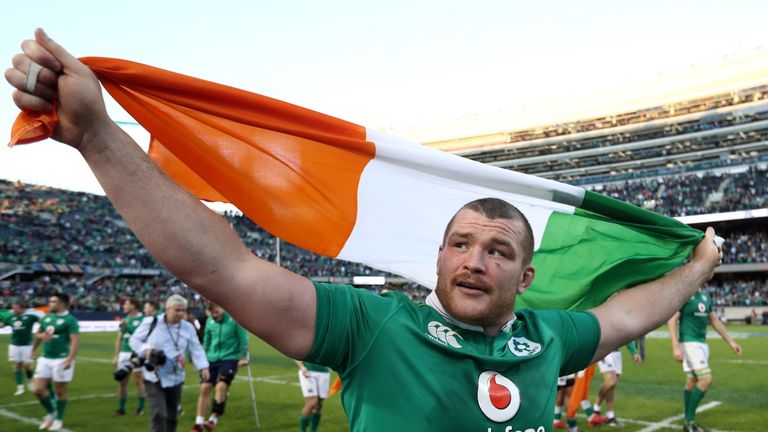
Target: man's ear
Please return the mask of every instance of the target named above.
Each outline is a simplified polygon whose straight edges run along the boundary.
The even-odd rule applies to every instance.
[[[522,294],[529,288],[533,281],[535,274],[535,269],[529,265],[527,268],[523,270],[521,279],[520,284],[517,290],[518,294]]]
[[[438,249],[438,254],[436,262],[436,270],[435,268],[436,274],[439,274],[439,270],[442,256],[442,252],[444,248],[445,247],[441,244]]]

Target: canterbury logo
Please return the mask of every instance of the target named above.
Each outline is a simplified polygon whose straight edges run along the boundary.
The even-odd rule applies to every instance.
[[[452,347],[457,349],[463,346],[458,342],[457,338],[461,338],[461,336],[451,329],[441,323],[436,321],[433,321],[428,324],[428,330],[431,336],[441,343]]]

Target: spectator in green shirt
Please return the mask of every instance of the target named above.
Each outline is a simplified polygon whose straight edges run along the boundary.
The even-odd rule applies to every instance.
[[[211,303],[206,307],[208,316],[205,322],[204,330],[203,345],[209,364],[210,375],[208,380],[202,380],[198,399],[196,419],[192,431],[197,432],[214,429],[218,421],[218,417],[224,414],[229,386],[237,373],[238,367],[247,365],[248,359],[248,341],[247,332],[228,314],[218,304]],[[207,421],[203,418],[210,400],[211,393],[215,391],[211,415]]]

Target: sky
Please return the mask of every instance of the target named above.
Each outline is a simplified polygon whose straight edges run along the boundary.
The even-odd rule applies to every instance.
[[[3,24],[0,28],[0,58],[8,68],[23,39],[31,38],[35,27],[44,27],[50,36],[76,56],[107,56],[136,61],[267,95],[373,128],[397,132],[492,112],[520,109],[544,100],[554,104],[571,100],[747,52],[768,47],[767,1],[649,0],[642,2],[592,1],[459,1],[451,0],[313,1],[309,0],[187,1],[136,0],[129,2],[36,0],[33,7],[28,1],[3,4]],[[76,150],[49,141],[10,149],[0,145],[0,178],[101,194],[100,188]],[[0,133],[6,143],[17,111],[11,99],[12,88],[4,80],[0,85]],[[118,122],[132,119],[113,102],[108,101],[109,115]],[[126,128],[145,148],[149,138],[139,127]]]

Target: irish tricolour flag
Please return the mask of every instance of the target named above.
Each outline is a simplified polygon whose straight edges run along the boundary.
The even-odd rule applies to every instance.
[[[536,279],[531,289],[517,300],[520,307],[584,309],[600,303],[613,292],[659,276],[679,266],[704,234],[671,219],[583,189],[483,164],[386,135],[364,127],[268,97],[123,60],[103,58],[84,58],[107,90],[152,136],[149,153],[166,173],[201,199],[233,203],[262,228],[287,241],[321,255],[359,262],[406,277],[432,288],[435,284],[435,263],[444,228],[451,217],[463,204],[481,197],[497,197],[512,203],[525,213],[534,230]],[[14,129],[14,142],[28,142],[45,137],[52,117],[21,115]]]

